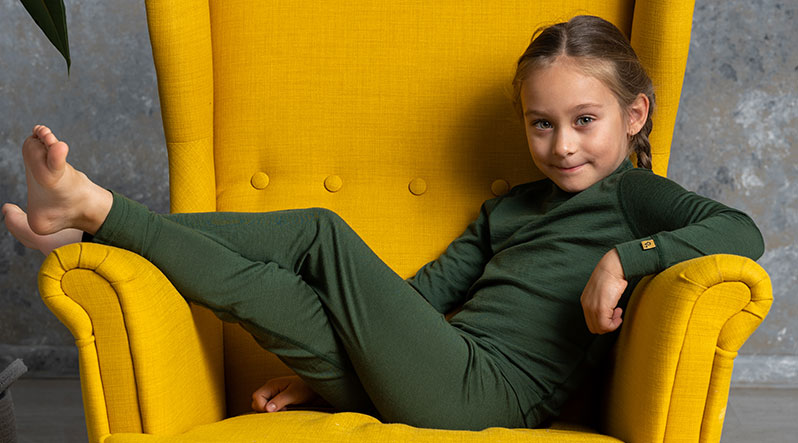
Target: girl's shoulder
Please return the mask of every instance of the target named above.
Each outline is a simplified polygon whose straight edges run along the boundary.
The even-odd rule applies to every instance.
[[[619,174],[618,181],[619,192],[624,193],[640,193],[647,194],[653,192],[688,192],[681,185],[669,178],[658,175],[649,169],[641,168],[631,168]]]
[[[519,184],[514,186],[505,194],[498,198],[507,197],[530,193],[539,193],[542,191],[547,191],[551,190],[554,184],[550,178],[544,178],[537,180]]]
[[[547,178],[519,184],[512,187],[509,191],[502,195],[491,199],[497,201],[522,198],[543,198],[552,192],[553,188],[555,187],[553,182]]]
[[[502,208],[509,210],[519,207],[537,207],[542,202],[551,197],[556,188],[553,182],[547,178],[543,179],[519,184],[514,186],[504,194],[485,201],[484,206],[486,210],[490,213],[497,209]]]

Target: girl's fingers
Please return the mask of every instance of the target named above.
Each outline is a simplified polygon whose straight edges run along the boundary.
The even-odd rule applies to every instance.
[[[619,327],[622,322],[622,308],[616,307],[613,312],[613,315],[610,321],[608,333],[614,331]]]
[[[276,412],[284,409],[286,406],[299,403],[298,399],[296,397],[294,390],[293,391],[290,386],[286,390],[282,391],[275,396],[270,400],[266,406],[266,412]]]
[[[268,399],[258,395],[253,394],[252,399],[251,407],[253,411],[258,412],[265,412]]]
[[[597,314],[597,317],[593,327],[595,330],[594,332],[591,328],[591,332],[598,334],[603,334],[611,332],[617,329],[620,325],[622,321],[621,316],[622,310],[619,306],[609,311],[610,316],[606,315],[607,310]]]
[[[288,376],[271,379],[252,394],[252,409],[257,412],[274,412],[282,410],[287,406],[294,404],[300,404],[308,402],[312,397],[313,392],[296,376]]]
[[[252,410],[259,412],[267,412],[267,405],[270,399],[280,392],[280,387],[275,383],[275,379],[271,379],[252,394]]]

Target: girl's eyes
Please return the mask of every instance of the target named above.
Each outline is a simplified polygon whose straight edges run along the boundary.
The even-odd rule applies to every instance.
[[[553,126],[549,121],[540,119],[541,120],[536,120],[531,123],[533,127],[540,130],[544,130],[551,129]],[[590,116],[579,116],[575,122],[577,126],[586,126],[591,123],[596,119]]]

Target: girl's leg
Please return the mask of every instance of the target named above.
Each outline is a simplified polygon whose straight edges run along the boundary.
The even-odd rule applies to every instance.
[[[379,412],[388,420],[429,427],[479,429],[489,426],[523,426],[524,422],[516,397],[489,353],[450,325],[408,285],[377,258],[341,220],[328,211],[289,211],[299,218],[286,217],[275,229],[262,233],[260,238],[281,239],[266,245],[290,247],[271,249],[274,261],[251,261],[202,234],[149,212],[144,207],[111,195],[66,163],[67,147],[43,127],[35,128],[36,137],[27,139],[23,151],[28,179],[28,222],[35,234],[46,235],[68,228],[76,228],[144,255],[161,268],[177,287],[247,324],[265,342],[272,338],[310,353],[337,356],[329,360],[344,362],[348,359]],[[290,340],[286,332],[299,331],[290,308],[299,297],[318,300],[345,351],[322,350],[313,336],[308,341]],[[318,229],[283,229],[287,222],[304,221]],[[305,234],[290,237],[291,231]],[[324,365],[324,358],[312,359]],[[313,290],[295,290],[307,286]]]
[[[95,238],[139,253],[159,267],[186,297],[240,320],[268,349],[275,335],[305,355],[314,353],[332,357],[338,367],[352,367],[376,408],[385,419],[430,427],[481,429],[488,426],[524,426],[515,396],[488,355],[454,328],[417,293],[377,257],[347,225],[331,211],[320,209],[285,211],[262,214],[227,213],[158,215],[120,196],[114,196],[114,206]],[[314,390],[328,381],[305,374]],[[298,292],[294,290],[304,284],[312,290]],[[335,333],[319,333],[330,326]],[[309,317],[303,313],[309,311],[320,313]],[[317,368],[307,367],[307,374],[312,374]]]
[[[274,353],[310,385],[321,396],[339,410],[375,413],[375,409],[360,383],[316,293],[294,272],[282,268],[276,263],[243,257],[238,251],[229,249],[230,244],[217,235],[215,240],[198,230],[188,228],[171,220],[176,214],[163,216],[152,213],[139,204],[115,194],[113,207],[106,221],[94,236],[94,241],[124,248],[140,254],[160,268],[185,298],[210,309],[222,320],[240,324],[264,348]],[[221,226],[230,225],[233,217],[216,217],[212,214],[193,214],[195,221],[204,218]],[[252,237],[250,243],[259,239]]]

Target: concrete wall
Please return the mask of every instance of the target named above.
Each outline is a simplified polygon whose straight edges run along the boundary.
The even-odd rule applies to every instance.
[[[66,63],[34,23],[18,0],[0,0],[0,156],[0,201],[26,205],[26,185],[20,147],[36,123],[46,124],[71,147],[69,161],[102,185],[123,192],[161,212],[168,212],[168,166],[154,70],[143,1],[107,1],[66,0],[72,63],[71,74],[67,78]],[[37,290],[37,272],[43,260],[42,254],[28,250],[14,240],[3,225],[0,229],[0,368],[15,358],[23,358],[34,376],[77,375],[77,352],[71,335],[42,302]]]
[[[793,149],[798,133],[798,54],[793,43],[798,40],[795,18],[798,7],[794,1],[697,0],[691,47],[673,146],[669,175],[686,187],[751,214],[765,235],[768,250],[759,262],[772,276],[775,302],[769,317],[744,347],[736,365],[734,383],[798,384],[798,300],[791,296],[798,285],[795,268],[798,263],[798,201],[789,184],[798,181],[798,151]],[[67,80],[65,64],[16,0],[0,0],[0,176],[0,200],[24,203],[25,183],[19,147],[35,123],[49,124],[72,148],[70,160],[103,186],[116,189],[162,213],[168,211],[168,175],[155,74],[152,64],[143,2],[112,2],[66,1],[73,63],[71,75]],[[35,376],[77,375],[77,355],[70,333],[45,307],[37,294],[36,273],[43,259],[38,252],[27,251],[0,228],[0,369],[14,358],[24,358]]]

